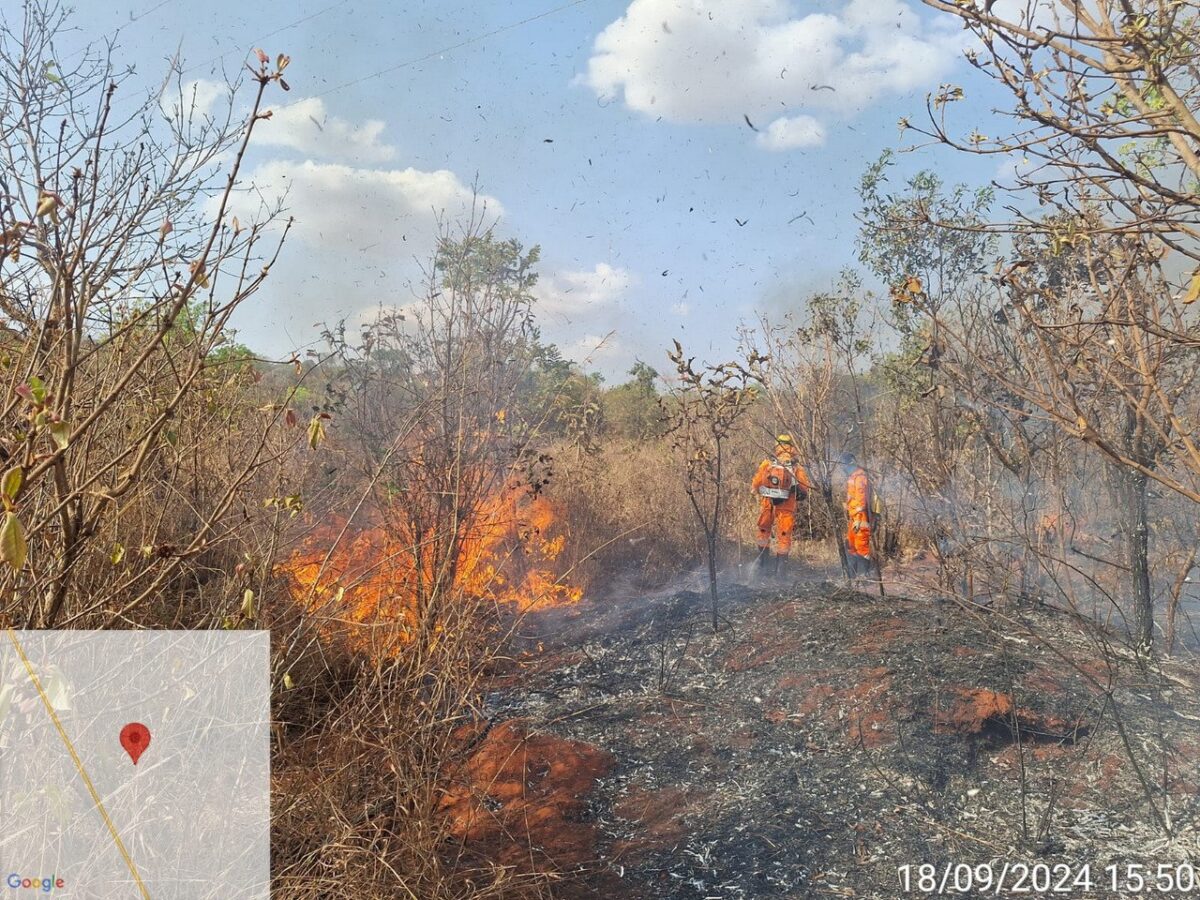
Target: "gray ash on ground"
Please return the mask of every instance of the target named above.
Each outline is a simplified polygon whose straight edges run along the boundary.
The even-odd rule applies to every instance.
[[[898,868],[903,865],[1017,861],[1072,865],[1141,862],[1148,865],[1193,859],[1200,848],[1196,819],[1200,766],[1200,681],[1183,660],[1148,663],[1063,613],[1042,609],[975,610],[950,604],[872,597],[819,582],[786,589],[728,588],[720,601],[729,626],[713,633],[707,595],[687,592],[635,602],[582,605],[529,617],[513,669],[497,678],[488,712],[493,722],[520,721],[528,730],[604,754],[606,765],[574,790],[569,810],[559,799],[556,814],[587,832],[587,852],[563,842],[566,826],[508,837],[532,845],[525,857],[564,872],[561,896],[653,898],[899,897]],[[527,774],[523,789],[536,792],[550,764]],[[1074,896],[1109,896],[1101,889]]]

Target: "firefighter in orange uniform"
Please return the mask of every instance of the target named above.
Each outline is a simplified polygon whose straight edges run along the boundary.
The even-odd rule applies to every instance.
[[[873,513],[873,490],[867,473],[856,461],[852,454],[843,453],[839,461],[847,475],[847,497],[845,507],[848,521],[847,540],[847,559],[850,578],[871,575],[871,533]]]
[[[761,572],[765,570],[770,554],[772,531],[775,537],[775,551],[771,574],[778,575],[790,549],[798,501],[806,498],[811,486],[806,473],[799,462],[798,455],[790,434],[779,434],[773,454],[761,463],[752,481],[752,492],[760,500],[760,511],[757,523],[757,544],[759,551],[755,568]]]

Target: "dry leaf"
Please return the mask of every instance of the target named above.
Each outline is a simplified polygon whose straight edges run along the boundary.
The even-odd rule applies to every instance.
[[[1183,298],[1183,304],[1190,304],[1196,301],[1200,296],[1200,270],[1196,270],[1191,280],[1188,288]]]
[[[23,527],[14,512],[9,511],[5,514],[3,522],[0,526],[0,559],[18,571],[23,568],[27,555],[27,547]]]

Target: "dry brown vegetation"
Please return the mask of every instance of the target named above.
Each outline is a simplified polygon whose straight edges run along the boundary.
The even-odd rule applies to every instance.
[[[250,80],[251,111],[245,122],[156,121],[154,97],[133,109],[117,102],[123,79],[102,49],[87,52],[60,75],[53,40],[65,17],[57,7],[33,5],[0,36],[0,71],[4,86],[0,146],[5,159],[1,307],[3,311],[3,523],[0,527],[0,608],[10,622],[27,627],[155,625],[209,628],[238,613],[244,590],[259,590],[270,575],[269,550],[281,513],[263,505],[294,467],[295,432],[284,427],[296,385],[260,367],[230,341],[225,327],[232,312],[251,298],[266,278],[280,242],[261,224],[227,222],[226,204],[267,93],[275,89],[286,61],[262,62]],[[198,204],[212,196],[217,216],[202,217]]]
[[[928,3],[974,28],[1028,129],[1001,143],[964,142],[965,150],[1039,153],[1053,166],[1023,180],[1019,221],[999,221],[992,192],[949,186],[927,171],[896,182],[887,156],[862,177],[861,263],[891,293],[876,297],[853,272],[829,292],[796,298],[790,314],[743,325],[737,360],[695,362],[676,344],[667,378],[640,363],[619,386],[583,373],[540,339],[533,295],[539,253],[497,233],[485,212],[444,225],[419,298],[408,314],[386,313],[357,336],[331,324],[322,356],[270,362],[233,343],[228,318],[262,287],[288,229],[282,209],[243,223],[228,213],[243,156],[289,61],[261,53],[241,86],[251,112],[224,122],[194,117],[183,94],[165,121],[156,96],[118,107],[123,71],[102,47],[65,65],[53,48],[65,14],[54,4],[30,4],[0,32],[0,383],[1,615],[14,627],[269,628],[273,636],[274,886],[278,897],[552,897],[595,848],[581,797],[621,762],[607,750],[502,719],[488,695],[596,661],[514,653],[511,640],[540,609],[623,599],[674,585],[704,568],[716,631],[723,585],[746,581],[754,514],[749,477],[780,429],[795,435],[815,490],[799,514],[800,551],[823,579],[844,572],[841,451],[865,461],[885,506],[876,538],[888,590],[959,611],[977,639],[1032,641],[1093,695],[1118,736],[1104,745],[1110,767],[1128,766],[1140,815],[1173,838],[1178,785],[1152,779],[1177,756],[1170,733],[1135,745],[1123,729],[1132,693],[1113,673],[1132,670],[1146,690],[1187,689],[1162,663],[1197,640],[1187,614],[1196,555],[1198,295],[1195,234],[1195,21],[1165,2],[1130,20],[1108,3],[1041,39],[973,4]],[[854,670],[870,685],[840,685],[829,666],[780,687],[770,722],[837,728],[836,703],[855,705],[863,733],[845,738],[864,752],[894,742],[897,727],[876,693],[907,704],[890,672],[867,657]],[[931,733],[973,737],[1006,727],[1025,813],[1023,734],[1063,724],[992,683],[936,697]],[[730,672],[752,672],[779,656],[752,636],[705,636],[703,650]],[[686,831],[659,795],[643,788],[619,808],[653,819],[663,841]],[[661,635],[655,697],[666,697],[694,642]],[[880,634],[855,638],[851,654],[916,653],[875,609]],[[930,137],[954,144],[943,113],[958,96],[949,87],[931,101]],[[807,638],[791,631],[766,637],[799,659]],[[811,596],[799,611],[851,640]],[[569,852],[549,854],[537,843],[549,832],[571,835]],[[1072,623],[1065,643],[1048,624],[1061,614]],[[1049,54],[1054,78],[1034,77]],[[1016,840],[1042,839],[1027,823]]]

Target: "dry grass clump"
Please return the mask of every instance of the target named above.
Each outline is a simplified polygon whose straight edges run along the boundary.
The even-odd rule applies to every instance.
[[[347,631],[370,626],[347,623],[342,634],[331,634],[325,622],[317,635],[314,620],[294,609],[275,624],[275,669],[286,673],[286,687],[277,694],[273,795],[274,896],[293,898],[390,896],[422,899],[545,897],[550,874],[495,864],[456,837],[443,809],[450,786],[474,747],[481,720],[485,670],[494,665],[512,620],[506,622],[494,604],[461,597],[442,623],[439,639],[424,648],[410,644],[398,654],[373,659]]]

